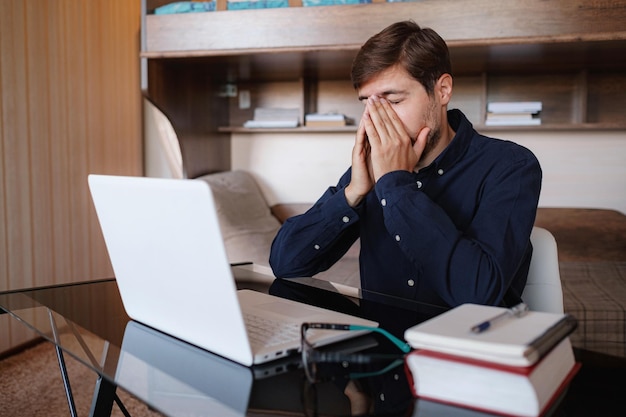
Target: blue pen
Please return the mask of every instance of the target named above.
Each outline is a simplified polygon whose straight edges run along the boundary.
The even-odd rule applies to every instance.
[[[471,328],[471,331],[475,333],[480,333],[485,331],[498,322],[510,318],[518,318],[523,316],[528,310],[528,305],[521,303],[517,305],[508,309],[502,313],[491,318],[476,325]]]

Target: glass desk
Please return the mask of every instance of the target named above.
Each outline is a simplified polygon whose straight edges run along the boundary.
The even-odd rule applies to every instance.
[[[296,355],[271,364],[249,368],[242,366],[130,320],[125,312],[114,279],[0,293],[0,312],[5,312],[33,330],[56,347],[62,375],[67,383],[67,375],[63,373],[65,355],[69,354],[98,375],[90,416],[109,416],[116,400],[116,387],[122,388],[164,415],[182,416],[305,415],[351,415],[350,403],[343,392],[345,381],[341,367],[331,368],[328,374],[331,380],[315,384],[309,383],[304,376],[300,357]],[[626,416],[626,407],[623,397],[626,372],[626,361],[622,358],[603,358],[599,361],[592,353],[576,351],[583,366],[564,396],[548,414],[556,416]],[[375,414],[414,416],[482,416],[487,414],[411,398],[402,363],[379,375],[363,378],[362,383],[372,395]],[[404,328],[442,312],[441,308],[423,305],[376,294],[358,292],[358,301],[363,314],[380,322],[382,327],[401,336]],[[351,351],[386,350],[385,340],[374,335],[368,335],[330,348]],[[334,287],[325,281],[306,279],[290,284],[306,293],[315,292],[323,298],[339,296]],[[72,402],[70,383],[66,388],[68,402]]]

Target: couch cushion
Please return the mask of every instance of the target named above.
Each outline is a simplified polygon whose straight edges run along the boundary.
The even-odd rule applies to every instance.
[[[536,225],[550,230],[557,241],[564,300],[564,310],[578,319],[580,325],[571,337],[574,346],[602,353],[626,357],[626,215],[615,210],[586,208],[550,207],[542,207],[537,210]]]
[[[206,175],[198,178],[205,181],[210,185],[215,199],[221,228],[228,256],[231,263],[250,261],[262,265],[268,265],[268,258],[272,241],[280,226],[279,222],[273,215],[255,180],[250,173],[237,170]]]
[[[570,261],[577,262],[585,261],[589,262],[626,261],[626,216],[622,213],[615,210],[583,208],[576,208],[542,207],[537,210],[535,225],[548,229],[554,236],[557,242],[560,262],[566,262]]]
[[[562,279],[565,311],[578,319],[579,323],[578,328],[571,336],[572,344],[577,347],[615,356],[626,357],[626,262],[561,262],[560,266]]]

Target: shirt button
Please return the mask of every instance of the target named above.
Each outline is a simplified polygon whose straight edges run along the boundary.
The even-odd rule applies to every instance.
[[[437,171],[439,175],[443,175],[444,174],[444,170],[442,169],[440,169]]]
[[[315,244],[314,247],[315,250],[319,250],[320,248],[321,247],[317,244]]]
[[[348,216],[344,216],[342,219],[342,220],[344,223],[348,223],[350,220]]]
[[[400,235],[395,235],[395,240],[399,242],[401,240]]]
[[[382,198],[384,199],[381,199],[381,204],[383,207],[386,206],[386,199]]]
[[[409,279],[407,282],[407,284],[411,287],[413,287],[415,285],[415,281],[413,279]]]
[[[422,184],[423,185],[421,181],[418,181],[416,182],[418,189],[422,188]]]

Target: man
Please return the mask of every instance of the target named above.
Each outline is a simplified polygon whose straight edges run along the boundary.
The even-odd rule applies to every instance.
[[[511,142],[486,137],[477,133],[461,111],[447,109],[454,88],[447,45],[438,34],[411,21],[394,23],[368,40],[358,52],[352,67],[352,82],[364,107],[352,153],[352,167],[305,214],[288,219],[279,231],[272,245],[270,264],[277,277],[310,276],[327,269],[340,259],[359,237],[361,242],[360,269],[362,288],[415,300],[453,307],[466,302],[495,305],[512,305],[521,301],[532,251],[529,239],[534,222],[541,185],[541,169],[537,160],[529,150]]]

